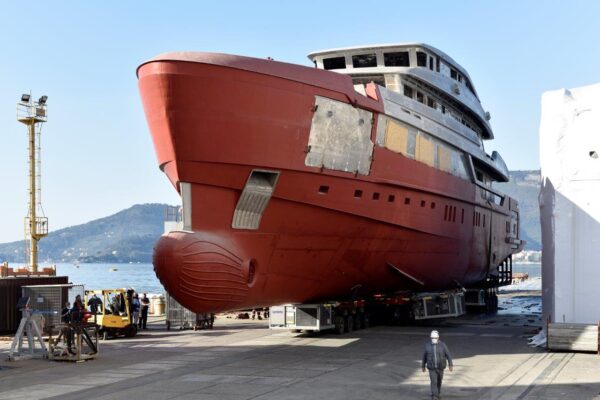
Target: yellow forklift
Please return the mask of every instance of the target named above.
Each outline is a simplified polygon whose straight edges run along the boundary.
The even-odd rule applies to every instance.
[[[88,322],[97,323],[101,338],[105,340],[112,336],[114,338],[119,336],[130,337],[134,337],[137,333],[137,328],[132,322],[130,299],[125,289],[106,289],[102,290],[90,290],[85,292],[85,305],[89,313]]]

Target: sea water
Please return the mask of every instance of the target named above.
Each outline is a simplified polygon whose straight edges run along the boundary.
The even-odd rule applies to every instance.
[[[92,264],[84,263],[80,264],[64,263],[58,263],[56,266],[58,276],[68,276],[70,282],[74,284],[84,284],[86,290],[101,289],[130,288],[135,289],[138,293],[161,294],[165,292],[164,288],[157,278],[152,265],[148,263],[132,264],[120,264],[116,263],[104,264],[97,263]]]

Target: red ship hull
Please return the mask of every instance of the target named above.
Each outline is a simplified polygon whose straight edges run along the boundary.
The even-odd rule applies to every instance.
[[[224,55],[195,53],[169,55],[143,64],[138,71],[140,91],[160,167],[179,191],[181,182],[189,183],[191,204],[185,204],[191,216],[188,232],[172,232],[163,236],[155,247],[154,264],[157,275],[169,293],[184,306],[196,312],[212,312],[289,303],[303,303],[402,290],[442,290],[483,281],[491,270],[514,251],[506,241],[505,223],[517,205],[511,200],[493,206],[482,199],[472,183],[375,145],[370,173],[366,176],[306,166],[305,161],[316,95],[351,104],[375,114],[384,112],[374,85],[368,98],[356,93],[348,77],[325,71],[271,61]],[[256,230],[232,228],[233,214],[250,174],[255,169],[276,170],[279,174],[276,187]],[[487,217],[488,225],[474,224],[476,213]]]

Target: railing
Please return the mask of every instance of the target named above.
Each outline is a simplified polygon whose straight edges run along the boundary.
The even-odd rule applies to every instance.
[[[167,206],[165,210],[164,232],[167,233],[172,231],[176,231],[183,230],[183,212],[182,207],[176,206]]]
[[[35,217],[35,236],[39,237],[42,236],[46,236],[48,233],[48,217]],[[25,229],[26,237],[32,233],[31,230],[32,225],[28,216],[25,219]]]

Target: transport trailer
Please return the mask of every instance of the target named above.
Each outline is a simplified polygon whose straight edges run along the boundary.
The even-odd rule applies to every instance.
[[[465,297],[462,289],[453,291],[413,294],[403,293],[392,296],[377,295],[368,300],[363,299],[354,301],[305,304],[290,304],[270,307],[269,325],[270,329],[281,330],[317,332],[331,330],[339,334],[369,327],[373,318],[379,323],[391,324],[419,320],[455,317],[465,314]]]

